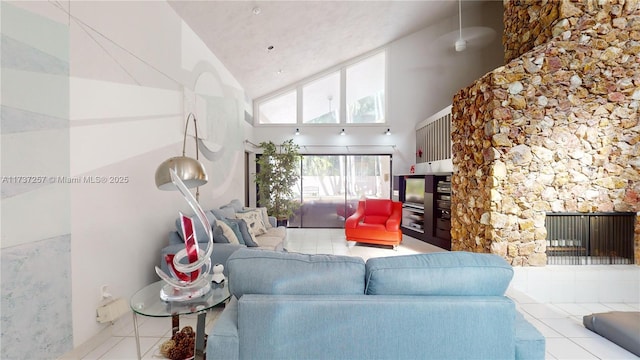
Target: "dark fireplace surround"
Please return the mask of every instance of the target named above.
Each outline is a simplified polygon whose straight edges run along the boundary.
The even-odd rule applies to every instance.
[[[489,73],[454,96],[452,112],[452,147],[454,172],[452,178],[452,249],[500,254],[514,266],[544,266],[547,262],[547,239],[546,217],[548,213],[627,213],[635,214],[632,245],[636,264],[640,264],[640,126],[640,2],[616,0],[602,2],[587,0],[563,0],[546,2],[513,0],[505,2],[503,43],[505,48],[505,65]]]

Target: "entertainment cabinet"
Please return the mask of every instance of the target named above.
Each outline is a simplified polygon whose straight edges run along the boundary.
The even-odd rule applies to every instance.
[[[402,223],[401,227],[404,234],[440,247],[447,250],[451,249],[450,221],[451,213],[451,172],[425,175],[408,175],[396,177],[398,193],[398,200],[403,203]],[[423,184],[423,196],[417,197],[415,188],[418,183]]]
[[[403,204],[402,219],[402,226],[416,232],[424,233],[424,208],[418,206]]]

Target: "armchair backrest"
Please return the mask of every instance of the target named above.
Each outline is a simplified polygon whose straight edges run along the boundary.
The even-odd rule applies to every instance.
[[[392,201],[388,199],[365,199],[365,215],[370,216],[387,216],[387,217],[391,214],[392,210]]]
[[[384,224],[392,213],[393,211],[393,201],[389,199],[364,199],[364,223],[373,223]]]

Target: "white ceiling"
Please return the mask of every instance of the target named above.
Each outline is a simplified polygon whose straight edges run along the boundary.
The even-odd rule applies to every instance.
[[[255,99],[382,46],[447,17],[455,16],[458,10],[458,2],[454,0],[424,0],[420,1],[170,1],[170,4],[232,73],[244,88],[249,98]],[[259,7],[259,15],[253,12]],[[268,46],[274,46],[273,50],[268,50]]]

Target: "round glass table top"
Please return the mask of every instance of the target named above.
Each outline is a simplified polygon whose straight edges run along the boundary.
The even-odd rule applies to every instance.
[[[183,301],[163,301],[160,297],[161,290],[167,283],[161,280],[143,288],[137,292],[131,297],[130,304],[131,309],[136,313],[141,315],[153,317],[169,317],[173,315],[180,315],[196,313],[202,311],[207,310],[227,300],[230,296],[226,280],[219,284],[211,282],[211,290],[202,296]]]

